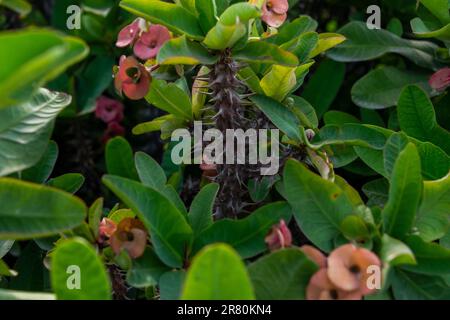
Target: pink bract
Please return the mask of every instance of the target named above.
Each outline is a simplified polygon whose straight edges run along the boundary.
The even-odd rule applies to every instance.
[[[141,18],[137,18],[137,19],[133,21],[134,22],[126,26],[119,32],[118,39],[116,43],[117,48],[118,47],[125,47],[134,43],[138,36],[141,31],[140,25],[142,20]]]
[[[170,40],[170,35],[169,30],[165,27],[161,25],[151,25],[148,31],[142,33],[142,34],[137,41],[134,47],[134,53],[139,59],[146,60],[155,58],[163,44],[169,40]]]
[[[434,89],[438,91],[442,91],[446,89],[446,88],[450,86],[450,68],[443,68],[438,71],[432,75],[429,81],[430,86]]]
[[[103,122],[107,123],[114,122],[112,121],[118,122],[122,121],[124,116],[123,113],[124,108],[122,102],[109,98],[105,96],[100,96],[97,100],[95,112],[96,117],[102,120]]]
[[[133,100],[139,100],[145,97],[149,90],[151,82],[151,77],[145,66],[138,62],[136,58],[132,57],[128,57],[122,56],[120,60],[119,70],[115,76],[115,88],[120,94],[124,93],[127,97]]]
[[[276,28],[282,25],[285,21],[287,17],[287,12],[289,8],[288,0],[267,0],[264,4],[262,8],[262,20],[270,26]]]

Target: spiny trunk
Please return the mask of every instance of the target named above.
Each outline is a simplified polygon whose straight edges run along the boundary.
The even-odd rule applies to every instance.
[[[249,121],[245,118],[244,110],[239,92],[243,90],[243,85],[236,77],[239,68],[235,61],[231,58],[231,52],[227,49],[222,55],[220,59],[211,69],[210,76],[210,88],[213,95],[213,101],[216,114],[214,118],[215,122],[216,128],[222,132],[225,146],[226,132],[227,129],[241,129],[246,130],[249,126]],[[246,165],[238,165],[235,160],[233,164],[217,164],[217,170],[218,174],[215,180],[220,186],[220,190],[216,202],[216,218],[231,217],[235,217],[242,209],[244,205],[243,200],[247,192],[245,184],[248,177]]]

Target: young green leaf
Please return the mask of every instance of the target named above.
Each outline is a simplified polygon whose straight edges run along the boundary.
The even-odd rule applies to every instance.
[[[272,64],[278,64],[278,65],[294,67],[298,66],[299,62],[295,55],[276,46],[266,42],[260,41],[253,41],[248,43],[245,47],[234,52],[233,53],[233,57],[237,60],[248,62],[256,62]]]
[[[61,176],[50,179],[47,183],[47,185],[67,192],[72,193],[72,194],[77,192],[82,186],[85,180],[85,179],[81,174],[75,173],[69,173]]]
[[[180,36],[182,37],[175,38],[168,41],[163,45],[159,51],[157,58],[158,63],[162,65],[175,65],[179,64],[190,65],[195,65],[199,64],[208,65],[214,64],[217,60],[217,56],[210,54],[206,48],[195,42],[189,40],[184,36]]]

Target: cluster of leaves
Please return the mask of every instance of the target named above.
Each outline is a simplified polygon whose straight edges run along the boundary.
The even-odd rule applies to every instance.
[[[128,297],[154,299],[305,299],[315,276],[331,266],[332,254],[342,247],[363,248],[382,263],[382,287],[367,299],[450,299],[450,133],[444,124],[447,93],[433,89],[428,82],[433,72],[449,64],[448,45],[449,1],[421,0],[418,7],[389,5],[392,16],[387,29],[371,30],[357,17],[336,32],[317,33],[318,23],[308,16],[291,17],[278,29],[265,24],[266,1],[184,0],[169,2],[154,0],[122,0],[119,6],[151,24],[164,25],[171,33],[171,39],[163,44],[155,58],[141,64],[151,80],[145,100],[168,114],[136,126],[132,132],[137,135],[160,130],[163,141],[177,128],[189,128],[197,119],[223,130],[217,116],[221,106],[211,93],[220,94],[216,85],[231,79],[218,75],[216,66],[225,66],[240,88],[231,92],[246,109],[245,117],[264,121],[266,126],[280,129],[286,157],[281,173],[270,179],[253,178],[243,181],[252,201],[249,212],[232,219],[213,219],[224,181],[204,178],[188,209],[180,194],[186,167],[162,166],[144,152],[133,153],[132,146],[122,137],[110,139],[105,148],[106,174],[101,181],[120,202],[110,209],[100,197],[89,207],[74,195],[84,182],[83,176],[73,173],[50,178],[58,156],[58,145],[50,140],[55,119],[66,109],[73,115],[92,111],[98,96],[111,84],[112,63],[119,53],[110,51],[115,40],[104,35],[105,25],[122,12],[113,1],[81,1],[84,29],[71,36],[40,28],[0,32],[0,58],[8,62],[0,71],[0,202],[5,204],[0,212],[0,298],[47,299],[104,299]],[[268,251],[266,236],[282,221],[290,222],[289,227],[299,229],[311,244],[330,256],[326,267],[296,246],[306,244],[298,237]],[[350,91],[351,101],[344,109],[335,98],[345,92],[346,65],[372,60],[375,68],[356,81]],[[407,8],[414,37],[430,40],[402,38],[404,21],[394,15]],[[75,89],[58,87],[69,95],[42,88],[55,78],[59,84],[78,83]],[[91,46],[91,54],[78,70],[64,71],[88,56],[88,41]],[[96,67],[108,58],[108,79]],[[81,276],[76,290],[70,284],[72,272]],[[362,184],[363,195],[347,182]],[[7,263],[14,257],[19,257],[12,271]],[[16,9],[20,9],[27,1],[16,1]],[[18,242],[27,239],[24,249]],[[289,1],[292,9],[299,1]]]

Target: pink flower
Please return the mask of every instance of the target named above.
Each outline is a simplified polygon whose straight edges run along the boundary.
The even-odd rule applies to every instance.
[[[127,97],[133,100],[137,100],[141,99],[146,96],[149,90],[151,82],[151,76],[147,69],[133,57],[129,57],[121,56],[120,61],[119,69],[115,77],[115,88],[120,94],[124,93]]]
[[[446,88],[450,86],[450,68],[443,68],[438,71],[432,75],[429,81],[430,86],[434,89],[438,91],[442,91],[446,89]]]
[[[112,138],[116,136],[122,136],[125,134],[125,130],[123,126],[119,123],[114,121],[109,123],[108,122],[108,126],[103,135],[102,140],[105,144]]]
[[[272,27],[278,27],[282,25],[285,21],[287,17],[287,12],[289,8],[288,0],[266,0],[262,8],[262,20]]]
[[[347,291],[343,290],[338,287],[329,279],[328,274],[326,268],[322,268],[312,276],[306,290],[306,296],[307,300],[361,300],[362,294],[358,291]]]
[[[314,262],[321,268],[326,268],[327,266],[327,259],[325,255],[320,251],[314,247],[309,245],[305,245],[301,247],[300,248],[300,249],[308,258]]]
[[[139,59],[145,60],[152,59],[156,57],[162,45],[170,39],[170,35],[169,30],[165,27],[161,25],[151,25],[148,31],[142,33],[136,43],[134,47],[134,53]]]
[[[125,27],[119,32],[118,39],[116,43],[117,48],[118,47],[125,47],[134,43],[141,31],[141,24],[144,20],[140,18],[135,19],[133,22]]]
[[[116,231],[117,227],[116,223],[112,220],[107,218],[103,218],[99,226],[99,232],[98,239],[99,243],[103,243],[107,241]]]
[[[272,227],[271,232],[266,236],[265,241],[271,251],[273,251],[291,246],[292,242],[292,237],[291,233],[284,220],[281,220],[279,224]]]
[[[143,255],[147,242],[147,232],[143,224],[140,220],[131,218],[125,218],[118,224],[116,232],[111,236],[110,243],[112,249],[116,255],[120,253],[122,249],[123,250],[127,251],[131,258],[137,258]]]
[[[105,96],[100,96],[97,100],[95,112],[96,117],[106,123],[115,122],[121,122],[124,116],[123,113],[124,108],[122,103],[116,100],[109,98]]]

